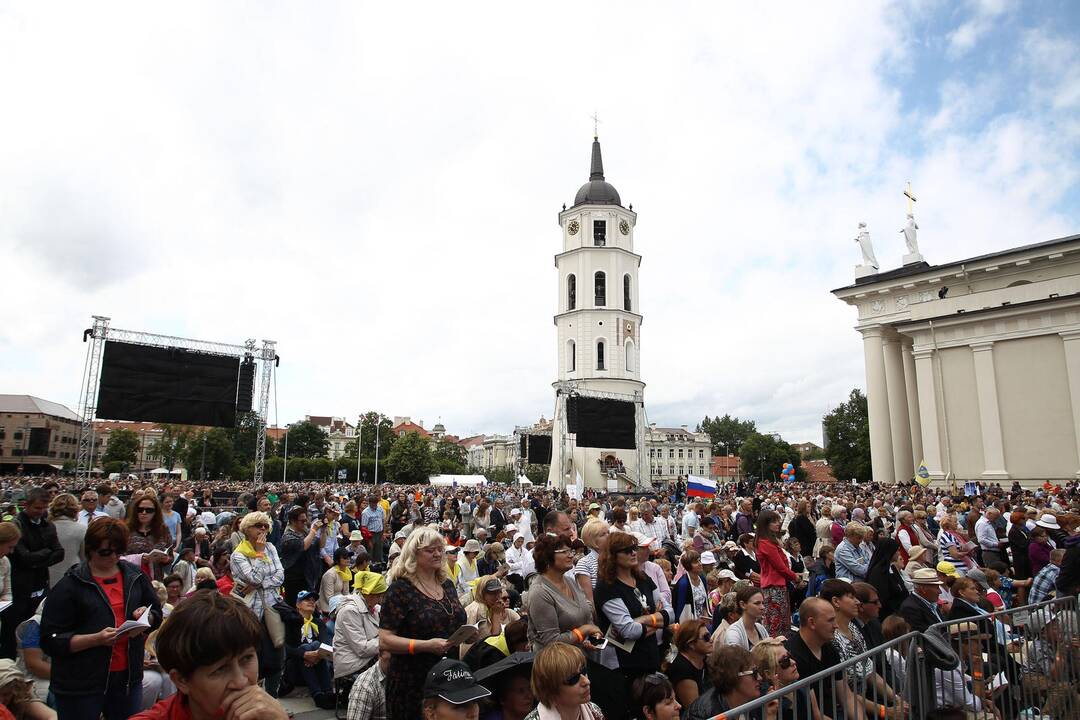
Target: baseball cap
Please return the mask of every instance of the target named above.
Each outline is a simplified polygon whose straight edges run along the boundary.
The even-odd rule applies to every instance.
[[[946,561],[942,561],[937,564],[936,569],[937,572],[950,577],[958,577],[959,574],[954,564]]]
[[[724,579],[736,580],[738,579],[734,572],[729,569],[724,569],[719,571],[719,578]]]
[[[477,684],[468,666],[461,661],[450,659],[443,659],[434,665],[427,674],[423,689],[424,698],[440,698],[454,705],[460,705],[475,702],[491,694],[489,690],[482,686]]]
[[[498,592],[502,590],[502,584],[497,578],[491,578],[485,583],[481,589],[481,592],[488,593]]]
[[[296,602],[298,603],[306,599],[311,598],[317,598],[317,594],[311,591],[307,590],[303,590],[298,593],[296,597]]]
[[[600,510],[601,506],[597,503],[593,502],[588,507],[589,510]]]

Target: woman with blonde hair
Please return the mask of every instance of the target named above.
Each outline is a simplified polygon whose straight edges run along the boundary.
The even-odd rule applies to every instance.
[[[274,606],[280,596],[285,571],[274,545],[266,541],[273,523],[268,515],[262,512],[249,512],[242,518],[239,528],[244,538],[230,555],[229,562],[232,577],[235,583],[232,594],[248,605],[266,628],[278,657],[277,662],[268,664],[266,676],[266,690],[272,697],[276,697],[284,661],[285,628],[279,615]]]
[[[610,529],[606,521],[599,518],[591,518],[582,526],[581,537],[589,552],[575,564],[573,571],[574,578],[589,602],[592,602],[594,589],[597,581],[597,569],[599,556],[607,544]]]
[[[591,685],[588,677],[585,656],[579,648],[560,642],[554,642],[538,652],[534,658],[531,681],[533,692],[538,701],[538,707],[527,715],[525,720],[602,720],[604,716],[599,706],[591,702]]]
[[[79,509],[78,501],[72,494],[64,493],[56,496],[49,505],[49,518],[53,523],[60,543],[64,550],[63,560],[49,567],[50,588],[55,585],[69,568],[85,560],[83,544],[87,526],[77,521]]]
[[[419,527],[412,532],[386,578],[390,585],[380,613],[380,649],[392,653],[386,672],[386,702],[389,720],[411,720],[421,716],[421,699],[426,673],[453,648],[447,640],[454,631],[466,622],[466,612],[459,602],[454,583],[448,578],[445,558],[446,544],[442,535],[429,527]]]

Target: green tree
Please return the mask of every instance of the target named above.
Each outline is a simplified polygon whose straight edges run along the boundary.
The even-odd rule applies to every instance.
[[[859,389],[852,389],[848,400],[837,407],[824,417],[824,430],[827,448],[825,454],[835,477],[843,483],[855,478],[861,483],[872,479],[870,441],[868,420],[867,399]],[[896,480],[908,480],[908,478],[896,478]]]
[[[218,479],[232,475],[236,465],[231,434],[227,428],[214,428],[208,431],[202,431],[194,435],[188,443],[183,456],[185,465],[191,478],[201,478],[204,474],[206,479]],[[205,459],[205,473],[203,472]]]
[[[747,438],[756,433],[756,423],[752,420],[741,420],[726,414],[724,416],[710,419],[707,415],[698,426],[699,430],[708,434],[712,443],[712,452],[717,455],[728,454],[741,456],[740,448]]]
[[[392,422],[390,418],[374,411],[369,411],[361,415],[360,428],[361,457],[375,457],[375,448],[376,426],[378,428],[380,458],[387,457],[393,445],[397,438],[392,431]],[[347,443],[344,449],[345,454],[356,457],[358,441],[354,440]]]
[[[185,448],[194,432],[189,427],[172,424],[161,424],[162,435],[149,446],[149,454],[160,459],[160,465],[172,471],[184,454]]]
[[[536,486],[546,486],[550,465],[546,464],[528,464],[525,469],[525,476]]]
[[[232,440],[237,465],[246,465],[254,462],[259,434],[259,418],[257,413],[251,412],[238,414],[235,427],[227,429]]]
[[[427,482],[431,474],[437,471],[437,463],[432,453],[430,442],[415,432],[409,432],[396,439],[386,461],[386,466],[392,481],[398,483],[420,483]]]
[[[311,458],[326,457],[329,451],[330,443],[328,436],[316,425],[308,421],[304,421],[291,426],[287,433],[288,453],[290,458],[294,457],[301,458]]]
[[[102,459],[102,463],[122,463],[125,469],[130,466],[135,464],[139,456],[140,442],[138,434],[130,430],[121,428],[115,430],[110,433],[106,449]]]
[[[516,483],[516,476],[513,469],[508,467],[499,467],[495,468],[489,468],[481,472],[490,483],[509,484]]]
[[[806,475],[800,466],[801,460],[800,453],[788,443],[771,435],[753,433],[742,442],[740,455],[742,472],[746,476],[760,477],[763,471],[765,480],[778,479],[784,463],[791,463],[796,469],[796,477],[800,479]]]
[[[466,474],[468,469],[467,462],[467,453],[463,447],[449,440],[440,439],[431,447],[432,456],[436,464],[437,472],[441,474]]]

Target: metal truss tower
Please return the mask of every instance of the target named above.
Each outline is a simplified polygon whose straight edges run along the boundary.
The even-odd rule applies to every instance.
[[[96,408],[100,363],[111,318],[100,316],[93,316],[93,326],[84,332],[83,341],[90,340],[82,385],[78,412],[81,422],[77,456],[76,483],[80,488],[88,480],[92,465],[94,450],[94,433],[93,420]]]

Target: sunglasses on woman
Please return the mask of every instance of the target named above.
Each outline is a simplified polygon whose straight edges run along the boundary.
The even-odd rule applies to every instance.
[[[752,676],[756,679],[760,679],[761,675],[759,671],[755,668],[747,670],[738,673],[738,677]]]
[[[616,551],[617,554],[636,554],[637,550],[636,546],[630,546],[632,547],[623,548]]]
[[[790,668],[794,662],[790,655],[785,655],[784,657],[780,658],[777,662],[778,667],[785,670]]]
[[[573,686],[578,684],[582,677],[588,677],[588,672],[584,667],[578,672],[569,676],[564,681],[565,686]]]
[[[156,511],[154,507],[139,507],[137,511],[140,514],[152,514]]]

